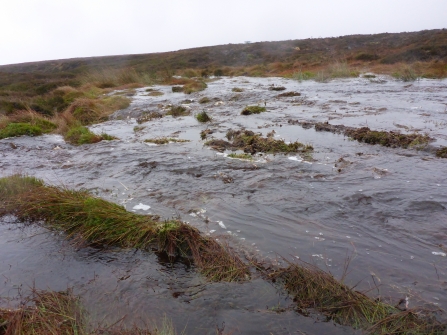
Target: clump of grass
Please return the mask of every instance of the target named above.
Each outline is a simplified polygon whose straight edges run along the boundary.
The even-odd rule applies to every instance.
[[[255,154],[259,152],[266,153],[294,153],[298,152],[303,153],[309,153],[313,151],[313,147],[309,145],[305,145],[299,142],[295,142],[286,144],[283,140],[276,140],[271,137],[264,137],[259,133],[257,134],[251,131],[245,130],[233,131],[235,130],[229,130],[226,135],[227,139],[233,142],[232,143],[222,140],[210,140],[204,144],[210,146],[214,149],[221,151],[226,149],[237,150],[242,150],[246,153]]]
[[[27,123],[9,123],[5,128],[1,129],[0,130],[0,139],[6,138],[9,137],[14,137],[26,135],[31,136],[38,136],[42,134],[43,132],[41,128]]]
[[[339,324],[351,326],[355,328],[365,329],[369,334],[443,334],[446,326],[425,315],[423,311],[412,309],[402,311],[393,306],[378,300],[372,299],[360,292],[353,290],[343,283],[338,281],[331,275],[307,263],[302,262],[298,264],[290,264],[287,268],[271,271],[268,275],[271,280],[279,281],[293,297],[299,311],[304,314],[308,314],[311,309],[322,313]]]
[[[234,87],[233,89],[232,87],[232,92],[238,92],[239,93],[245,91],[243,89],[238,87]]]
[[[166,115],[170,115],[174,117],[185,116],[190,115],[190,110],[180,105],[176,106],[171,106],[170,111],[167,112]]]
[[[89,125],[107,120],[109,115],[117,110],[126,108],[130,105],[130,101],[127,97],[119,96],[109,96],[111,97],[95,98],[80,98],[74,101],[65,112],[72,114],[75,119],[83,125]]]
[[[283,86],[271,86],[270,85],[269,90],[274,91],[282,91],[287,89]]]
[[[241,115],[242,115],[260,114],[262,112],[266,112],[266,108],[265,107],[257,106],[247,106],[242,110]]]
[[[213,133],[214,131],[210,129],[204,129],[206,130],[202,130],[200,134],[201,139],[204,140],[206,139],[208,135]]]
[[[227,155],[229,156],[228,157],[236,159],[249,160],[253,160],[253,156],[251,154],[243,153],[231,153]]]
[[[418,79],[418,76],[415,70],[412,66],[408,65],[404,65],[406,66],[402,66],[397,72],[393,73],[393,76],[396,78],[405,82],[412,81],[414,81]]]
[[[191,80],[190,82],[186,83],[183,87],[183,92],[186,94],[190,94],[196,92],[205,90],[207,88],[207,84],[204,81],[200,80]]]
[[[196,119],[200,122],[203,123],[211,121],[212,119],[208,114],[206,111],[202,111],[196,115]]]
[[[145,126],[135,126],[133,129],[134,132],[136,133],[140,132],[146,128]]]
[[[161,118],[164,116],[160,113],[155,111],[150,111],[152,112],[143,112],[143,113],[140,117],[136,119],[137,123],[140,124],[146,122],[151,121],[154,119]]]
[[[197,229],[178,220],[160,221],[156,215],[141,215],[125,211],[124,207],[92,196],[85,190],[71,190],[63,187],[47,186],[40,180],[32,177],[17,175],[13,175],[8,177],[0,178],[0,216],[13,215],[22,221],[31,222],[43,222],[50,228],[65,232],[74,243],[91,245],[114,246],[128,248],[150,249],[154,248],[161,252],[167,253],[169,257],[189,259],[209,279],[215,281],[230,281],[245,280],[248,275],[248,268],[234,252],[227,245],[218,243],[215,239],[201,235]]]
[[[172,86],[172,92],[176,93],[180,93],[184,92],[184,87],[182,86]]]
[[[171,143],[178,143],[191,142],[188,140],[172,138],[162,137],[160,138],[148,139],[144,140],[144,142],[158,144],[156,145],[161,145]]]
[[[74,145],[90,144],[97,143],[103,140],[112,140],[116,139],[116,137],[103,133],[100,136],[92,132],[86,127],[79,125],[73,125],[64,135],[65,141]]]
[[[288,92],[277,95],[277,97],[290,97],[301,96],[301,93],[297,92],[290,91],[292,92]]]
[[[201,104],[203,104],[211,102],[211,101],[208,97],[205,97],[201,98],[198,102]]]
[[[422,147],[428,144],[432,139],[427,135],[423,135],[415,133],[411,134],[402,134],[398,132],[388,131],[375,131],[371,130],[367,127],[363,127],[361,128],[346,130],[345,134],[350,137],[360,142],[371,144],[379,144],[383,146],[392,147],[394,148],[399,147],[405,148],[412,147]]]
[[[6,334],[17,335],[22,334],[45,335],[49,334],[72,335],[87,335],[88,333],[85,329],[85,322],[79,302],[79,299],[73,295],[71,291],[61,292],[41,291],[33,290],[32,295],[23,302],[24,307],[12,310],[6,309],[0,309],[0,334]]]
[[[436,156],[440,158],[447,158],[447,147],[442,147],[436,150]]]
[[[0,139],[8,137],[13,137],[25,135],[32,136],[38,136],[42,134],[51,132],[57,128],[56,124],[52,122],[43,116],[33,111],[29,110],[21,110],[23,111],[18,111],[11,115],[2,117],[0,121]]]

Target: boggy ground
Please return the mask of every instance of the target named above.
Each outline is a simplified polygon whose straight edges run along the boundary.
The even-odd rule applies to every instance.
[[[77,147],[65,143],[61,137],[53,135],[4,139],[0,141],[2,152],[2,173],[15,173],[18,169],[44,179],[87,189],[109,200],[123,204],[128,210],[147,213],[140,204],[151,204],[151,211],[164,217],[181,216],[204,233],[219,239],[218,233],[231,236],[231,244],[274,262],[284,263],[278,254],[307,260],[341,279],[347,252],[355,253],[346,282],[371,296],[392,296],[395,303],[408,297],[409,307],[420,306],[419,300],[446,305],[440,280],[444,274],[442,222],[445,218],[444,161],[425,149],[390,148],[351,141],[341,135],[307,129],[288,123],[288,120],[327,122],[360,128],[365,125],[374,130],[426,133],[437,141],[429,143],[428,148],[445,145],[445,130],[442,124],[445,98],[445,82],[422,80],[411,85],[381,76],[379,83],[366,78],[324,83],[291,81],[282,79],[227,78],[209,83],[206,90],[188,95],[172,92],[170,87],[155,86],[163,95],[147,96],[144,88],[136,90],[131,106],[114,114],[111,121],[89,127],[93,133],[106,132],[120,139]],[[113,254],[101,253],[94,257],[81,253],[78,260],[85,270],[93,266],[98,274],[97,283],[82,278],[74,271],[59,281],[54,278],[44,282],[56,286],[70,281],[83,286],[92,296],[125,309],[125,305],[146,307],[157,306],[173,315],[186,314],[174,321],[179,330],[187,323],[185,318],[190,317],[209,330],[224,321],[244,333],[255,333],[262,329],[281,334],[278,322],[289,329],[304,329],[309,333],[334,333],[331,325],[318,324],[307,327],[308,321],[293,312],[295,303],[274,293],[257,278],[246,284],[204,284],[187,268],[145,255],[149,261],[141,272],[131,265],[137,258],[121,250],[129,260],[123,272],[116,266],[117,275],[107,279],[107,269],[114,266]],[[305,160],[300,153],[256,156],[250,161],[230,159],[230,150],[219,154],[204,146],[199,133],[206,131],[207,140],[224,140],[229,129],[261,133],[264,139],[269,134],[285,143],[297,141],[313,147],[312,160]],[[14,278],[5,285],[5,289],[21,281],[19,265],[10,269],[5,262],[14,263],[15,256],[5,253],[2,265],[5,275]],[[143,140],[162,137],[186,139],[191,141],[166,145],[148,145]],[[266,104],[267,112],[255,115],[239,115],[244,106]],[[273,83],[302,95],[293,97],[277,97],[278,93],[269,89]],[[175,117],[166,114],[171,110],[170,106],[183,105],[190,115]],[[193,116],[205,108],[213,121],[203,124],[198,122]],[[36,264],[53,272],[55,264],[45,265],[47,250]],[[138,124],[135,119],[152,112],[162,115]],[[62,269],[69,258],[69,254],[56,264]],[[13,240],[6,250],[21,247]],[[46,274],[33,270],[35,278],[43,278]],[[29,270],[36,266],[21,257]],[[336,328],[341,332],[353,333],[352,328]],[[36,251],[43,242],[37,242],[31,249]],[[244,92],[232,92],[232,87],[240,87]],[[110,299],[101,293],[113,291]],[[209,102],[198,103],[206,96]],[[335,165],[343,165],[340,173]]]

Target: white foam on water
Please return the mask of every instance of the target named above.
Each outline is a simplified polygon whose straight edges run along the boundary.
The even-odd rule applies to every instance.
[[[432,254],[438,256],[446,257],[447,255],[446,253],[442,252],[437,252],[433,251]]]
[[[217,222],[221,228],[226,229],[226,227],[222,221],[217,221]]]
[[[140,203],[132,208],[135,210],[140,210],[140,209],[145,211],[151,208],[149,205],[145,205],[145,204]]]

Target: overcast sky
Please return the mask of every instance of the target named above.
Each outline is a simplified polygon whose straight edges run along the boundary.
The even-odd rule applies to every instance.
[[[282,0],[74,0],[0,0],[0,65],[43,60],[97,56],[161,52],[197,47],[251,41],[271,41],[338,36],[354,34],[369,34],[389,32],[417,31],[427,29],[447,28],[447,0]]]

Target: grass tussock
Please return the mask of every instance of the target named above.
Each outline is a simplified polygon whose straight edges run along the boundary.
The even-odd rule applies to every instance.
[[[201,104],[205,104],[211,102],[211,98],[210,100],[208,97],[205,97],[201,98],[198,102]]]
[[[196,115],[196,119],[200,122],[203,123],[210,122],[212,119],[208,114],[206,111],[202,111]]]
[[[440,158],[447,158],[447,147],[442,147],[437,150],[436,151],[436,156]]]
[[[83,244],[146,249],[155,248],[160,252],[166,252],[170,257],[188,259],[211,281],[230,281],[245,280],[248,275],[248,268],[241,260],[227,245],[219,243],[212,238],[202,236],[197,229],[178,220],[160,221],[157,216],[149,215],[140,215],[126,211],[122,206],[94,197],[84,190],[72,190],[61,187],[47,186],[40,180],[33,177],[13,175],[5,178],[0,178],[0,216],[13,215],[23,222],[43,222],[47,227],[65,232],[74,243]]]
[[[183,92],[186,94],[190,94],[196,92],[202,91],[206,89],[207,87],[207,83],[206,85],[205,81],[199,80],[192,80],[184,85],[183,88]]]
[[[109,135],[105,133],[98,135],[89,130],[88,128],[81,125],[74,125],[68,129],[64,136],[65,141],[71,144],[76,145],[90,144],[97,143],[104,140],[112,140],[117,139],[116,137]]]
[[[151,121],[154,119],[158,119],[163,117],[163,114],[160,113],[155,111],[151,111],[149,112],[143,112],[141,116],[138,118],[136,120],[138,124],[144,123],[150,121]]]
[[[370,334],[393,334],[397,335],[420,334],[444,334],[445,326],[438,322],[432,317],[420,310],[409,309],[404,311],[381,301],[372,299],[362,293],[350,288],[342,282],[337,281],[333,276],[307,263],[302,262],[301,264],[290,264],[287,268],[271,271],[268,275],[271,280],[279,281],[293,297],[298,310],[303,314],[307,314],[313,310],[322,313],[339,324],[346,325],[365,330]]]
[[[283,140],[276,140],[271,137],[262,137],[261,133],[256,133],[246,130],[238,130],[240,131],[229,130],[226,135],[227,139],[233,142],[230,143],[224,140],[210,140],[204,144],[218,151],[223,151],[227,149],[232,150],[242,150],[246,153],[253,155],[259,152],[264,153],[309,153],[313,151],[313,147],[309,145],[305,145],[299,142],[287,143]]]
[[[174,117],[187,116],[191,113],[189,109],[180,105],[173,105],[175,106],[171,106],[170,110],[166,113],[166,115],[170,115]]]
[[[190,142],[189,140],[173,138],[161,137],[162,138],[148,139],[144,140],[144,142],[151,143],[155,144],[160,145],[171,143],[181,143]]]
[[[21,110],[23,111],[18,111],[13,114],[9,116],[5,116],[0,119],[0,139],[25,135],[32,136],[37,136],[54,131],[58,126],[47,118],[31,110]]]
[[[238,87],[234,87],[233,89],[232,87],[232,92],[236,92],[239,93],[244,91],[244,89]]]
[[[259,114],[263,112],[266,112],[266,108],[265,107],[257,106],[247,106],[242,110],[241,115],[246,115]]]

